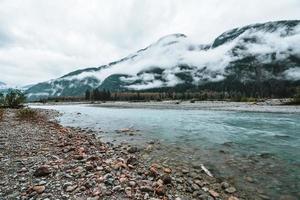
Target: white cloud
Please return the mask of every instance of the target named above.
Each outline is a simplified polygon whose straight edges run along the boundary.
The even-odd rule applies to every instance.
[[[126,0],[109,0],[105,1],[93,0],[86,1],[82,0],[66,0],[62,1],[56,0],[47,1],[33,0],[0,0],[0,80],[12,85],[22,85],[47,80],[61,76],[71,71],[82,68],[102,65],[115,60],[146,46],[164,35],[172,33],[184,33],[197,43],[207,43],[224,31],[236,27],[259,22],[288,19],[300,19],[300,0],[280,0],[276,1],[270,0],[253,0],[249,1],[231,0],[191,0],[187,1],[181,0]],[[213,56],[218,57],[218,52],[212,52]]]

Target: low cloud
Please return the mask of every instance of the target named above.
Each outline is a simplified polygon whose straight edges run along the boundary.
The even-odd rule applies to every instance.
[[[154,0],[131,0],[125,1],[121,0],[105,1],[92,0],[88,1],[80,0],[76,1],[70,0],[61,1],[57,0],[48,1],[30,0],[26,1],[18,0],[1,0],[0,5],[0,80],[11,85],[24,85],[48,80],[59,77],[73,70],[89,67],[96,67],[121,58],[146,46],[162,36],[172,33],[183,33],[189,36],[192,43],[204,44],[209,42],[224,31],[232,28],[259,22],[289,19],[300,19],[300,2],[296,0],[279,0],[275,2],[271,0],[262,1],[258,0],[248,1],[230,0],[226,1],[216,0],[193,0],[189,1],[177,0],[168,0],[164,1]],[[220,58],[221,52],[214,51],[201,56],[203,59],[214,58]],[[145,60],[144,66],[153,62],[149,60]],[[169,63],[162,60],[161,61],[167,68]],[[136,71],[133,66],[130,70],[129,74]],[[194,55],[186,55],[192,59]],[[223,58],[224,66],[227,61]],[[196,57],[194,62],[198,62]],[[109,70],[104,73],[109,74]]]

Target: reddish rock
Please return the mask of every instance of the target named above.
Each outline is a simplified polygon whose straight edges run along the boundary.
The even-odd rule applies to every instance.
[[[164,168],[164,172],[170,174],[172,171],[170,168]]]
[[[153,176],[157,176],[158,174],[158,172],[156,168],[154,167],[150,167],[150,172],[152,173],[149,173]]]
[[[165,194],[165,190],[164,186],[157,186],[159,187],[155,188],[155,192],[156,194],[161,196]]]
[[[215,198],[219,197],[220,196],[218,192],[217,194],[217,192],[213,190],[209,190],[210,195],[214,197]]]

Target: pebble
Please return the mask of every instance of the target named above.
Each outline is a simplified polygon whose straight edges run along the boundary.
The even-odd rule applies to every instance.
[[[128,153],[132,153],[132,154],[137,152],[140,150],[136,147],[130,147],[129,149],[128,147],[128,151],[127,149]]]
[[[231,196],[227,199],[230,200],[238,200],[240,199],[234,196]]]
[[[49,166],[45,165],[43,166],[41,166],[36,169],[34,173],[34,176],[39,177],[46,176],[50,174],[51,174],[51,170],[50,170]]]
[[[217,192],[213,190],[209,190],[210,195],[214,197],[215,198],[219,197],[220,196],[218,192],[217,194]]]
[[[74,191],[77,187],[77,185],[71,185],[67,186],[65,190],[66,192],[70,192]]]
[[[165,190],[164,186],[157,186],[159,187],[155,188],[155,193],[159,195],[164,195],[165,194]]]
[[[114,189],[111,190],[115,191],[119,191],[123,188],[119,185],[112,188]]]
[[[195,191],[200,190],[200,187],[196,184],[192,184],[192,186],[191,186],[194,192]]]
[[[161,179],[162,180],[164,184],[171,184],[172,182],[172,178],[168,175],[166,174],[162,176]]]
[[[129,186],[134,187],[136,186],[136,182],[134,181],[129,181],[129,184],[128,182]]]
[[[37,185],[33,187],[33,190],[39,194],[43,193],[45,190],[45,186],[41,185]]]
[[[230,185],[226,182],[222,182],[221,185],[222,188],[225,189],[229,188]]]
[[[153,192],[153,188],[150,186],[141,186],[140,189],[142,192]]]
[[[245,178],[248,182],[253,183],[254,183],[254,181],[251,177],[247,177]]]
[[[23,167],[17,172],[20,173],[28,172],[28,169],[24,167]]]
[[[164,168],[164,172],[170,174],[172,171],[170,168]]]
[[[199,199],[202,200],[214,200],[214,198],[208,195],[204,194],[203,194],[199,196]]]
[[[236,192],[236,188],[232,187],[227,188],[225,190],[226,192],[231,194],[232,193]]]

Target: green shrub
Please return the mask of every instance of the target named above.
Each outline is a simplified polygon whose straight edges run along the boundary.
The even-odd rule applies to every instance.
[[[300,97],[297,97],[297,96],[293,98],[290,102],[286,103],[286,105],[300,105]]]
[[[37,113],[36,111],[29,108],[22,108],[24,109],[19,109],[16,114],[16,116],[20,119],[26,120],[35,119],[37,118]]]
[[[6,95],[5,94],[4,102],[4,106],[6,106],[12,108],[16,108],[21,107],[24,102],[26,101],[26,97],[25,96],[20,90],[14,89],[10,89]]]
[[[0,106],[4,106],[5,101],[4,94],[0,93]]]

